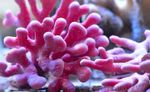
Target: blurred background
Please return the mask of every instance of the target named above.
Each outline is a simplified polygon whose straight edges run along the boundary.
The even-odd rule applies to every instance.
[[[19,8],[17,4],[16,5],[15,0],[0,0],[0,36],[4,35],[3,36],[6,34],[7,36],[7,34],[10,35],[11,33],[10,29],[11,30],[13,30],[13,28],[9,28],[9,29],[4,27],[2,24],[2,22],[5,16],[5,13],[9,10],[10,10],[16,15],[19,10]],[[0,42],[1,42],[1,41],[0,40]]]

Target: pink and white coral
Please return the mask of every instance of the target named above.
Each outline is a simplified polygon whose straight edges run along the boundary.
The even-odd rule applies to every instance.
[[[26,27],[29,23],[31,20],[31,15],[29,9],[27,7],[27,0],[15,0],[15,1],[18,5],[20,9],[20,11],[17,15],[16,17],[9,9],[6,13],[5,18],[3,21],[3,25],[7,27],[16,26]],[[38,9],[37,4],[36,5],[37,1],[35,0],[28,0],[29,4],[31,8],[32,13],[37,20],[41,22],[42,22],[44,18],[49,16],[49,15],[53,9],[57,1],[58,0],[40,0],[42,7],[42,9]],[[63,3],[66,3],[66,7],[68,3],[69,4],[72,0],[68,0],[68,2],[67,4],[65,0]]]
[[[115,45],[119,46],[110,50],[105,50],[105,48],[101,47],[99,47],[99,54],[101,58],[93,61],[92,60],[84,59],[81,61],[81,65],[83,65],[91,67],[102,71],[106,73],[113,74],[125,74],[127,73],[138,72],[131,75],[131,76],[119,79],[106,79],[102,81],[102,85],[106,87],[110,86],[114,88],[112,89],[116,91],[131,92],[144,92],[149,86],[149,70],[150,72],[149,65],[150,65],[149,56],[150,40],[150,31],[146,29],[145,34],[146,38],[145,40],[141,42],[137,42],[129,39],[127,38],[123,38],[116,36],[111,36],[110,39]],[[141,86],[142,85],[144,86]]]
[[[85,20],[81,24],[79,21],[81,17],[89,12],[89,7],[85,5],[81,5],[77,2],[72,0],[61,0],[61,3],[55,14],[51,17],[48,17],[51,12],[56,4],[56,0],[41,0],[42,6],[41,10],[36,7],[36,0],[28,0],[31,7],[31,11],[37,20],[31,21],[31,16],[30,18],[29,12],[25,3],[25,0],[15,0],[20,7],[21,11],[16,17],[10,13],[6,14],[6,18],[3,23],[6,26],[14,25],[21,26],[16,29],[16,37],[11,37],[9,36],[4,38],[4,44],[11,49],[7,55],[5,60],[12,64],[11,65],[8,70],[8,66],[4,63],[0,63],[0,71],[1,75],[9,77],[13,75],[15,77],[16,85],[17,87],[21,87],[28,86],[32,88],[37,89],[42,88],[46,84],[47,80],[47,73],[55,77],[55,79],[50,83],[48,88],[50,92],[57,92],[62,89],[65,92],[74,92],[75,88],[69,79],[69,76],[73,74],[77,76],[77,77],[81,82],[85,82],[89,79],[91,75],[91,71],[88,67],[80,65],[80,61],[83,59],[91,59],[89,58],[98,55],[98,47],[106,47],[109,43],[107,37],[103,35],[103,31],[96,24],[100,22],[101,18],[98,14],[94,13],[89,14]]]

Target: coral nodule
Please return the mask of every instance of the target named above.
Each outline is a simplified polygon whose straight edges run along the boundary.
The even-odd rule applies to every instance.
[[[26,4],[25,0],[15,0],[20,7],[20,11],[17,16],[13,15],[10,11],[6,13],[6,16],[3,22],[5,27],[15,26],[17,27],[16,32],[16,37],[8,36],[4,38],[4,44],[11,49],[6,56],[6,61],[10,63],[11,65],[9,68],[6,63],[0,62],[0,75],[7,77],[13,76],[16,83],[15,87],[30,87],[35,89],[39,89],[43,87],[49,80],[50,76],[54,77],[49,83],[48,90],[51,92],[57,92],[61,90],[65,92],[74,92],[75,88],[69,79],[70,74],[76,75],[78,79],[82,82],[86,81],[90,78],[91,74],[91,70],[86,66],[80,65],[80,61],[84,59],[90,59],[90,57],[98,56],[99,50],[98,52],[98,47],[106,47],[109,43],[107,37],[103,35],[103,31],[96,24],[100,22],[101,18],[97,13],[93,13],[89,14],[83,22],[79,22],[82,16],[89,13],[89,7],[86,5],[80,5],[77,1],[71,0],[62,0],[54,15],[49,16],[54,8],[58,0],[41,0],[42,9],[38,9],[36,5],[36,0],[28,0],[32,12],[36,20],[31,20],[28,8]]]

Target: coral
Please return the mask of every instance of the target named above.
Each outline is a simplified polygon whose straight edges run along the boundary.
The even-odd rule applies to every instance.
[[[9,9],[6,13],[5,18],[3,21],[3,25],[7,27],[16,26],[26,27],[29,23],[31,21],[31,17],[29,11],[27,7],[26,0],[15,0],[17,4],[18,4],[20,8],[20,12],[19,12],[16,17]],[[42,7],[42,9],[38,9],[37,5],[36,4],[37,1],[35,0],[28,0],[29,4],[31,8],[31,10],[34,16],[38,21],[42,22],[44,18],[49,16],[50,12],[52,11],[54,6],[55,6],[56,2],[56,0],[40,0]],[[68,4],[69,3],[73,0],[68,0]],[[67,7],[67,4],[65,1],[66,5]]]
[[[149,88],[149,81],[148,74],[139,74],[135,73],[130,76],[119,79],[107,79],[103,80],[102,85],[104,86],[106,86],[99,91],[101,92],[147,92],[149,91],[145,89]]]
[[[24,0],[15,0],[20,7],[21,11],[16,18],[12,13],[6,13],[7,16],[3,23],[7,26],[14,24],[18,26],[22,26],[16,29],[16,37],[11,37],[9,36],[4,38],[4,44],[11,49],[6,56],[6,61],[12,65],[9,67],[4,63],[0,63],[0,71],[1,75],[7,77],[14,76],[16,83],[16,87],[26,87],[24,86],[30,87],[36,89],[42,88],[47,82],[49,77],[53,75],[54,79],[49,84],[48,88],[50,92],[57,92],[61,90],[61,88],[65,92],[74,92],[75,88],[69,79],[70,74],[76,75],[81,82],[85,82],[89,79],[91,75],[91,71],[88,67],[80,65],[80,61],[83,59],[90,59],[90,57],[98,56],[98,47],[106,47],[109,43],[107,37],[103,35],[103,31],[96,24],[100,22],[101,18],[98,14],[94,13],[89,14],[85,20],[81,24],[79,21],[81,17],[89,12],[89,7],[85,5],[81,5],[77,2],[72,0],[62,0],[60,5],[56,12],[52,17],[47,17],[51,12],[55,6],[56,0],[41,0],[42,6],[41,10],[37,9],[35,0],[28,0],[33,14],[37,20],[32,20],[32,22]]]
[[[123,1],[109,0],[92,0],[90,1],[94,3],[94,6],[97,6],[98,9],[97,9],[100,14],[102,15],[103,23],[100,25],[103,30],[106,30],[106,35],[121,35],[127,34],[127,31],[124,30],[130,30],[131,32],[131,39],[135,40],[136,41],[140,41],[144,39],[142,39],[144,35],[144,33],[143,35],[145,28],[142,26],[145,26],[144,21],[147,21],[148,19],[147,20],[143,20],[146,16],[143,17],[143,15],[141,15],[146,13],[141,10],[142,9],[144,10],[142,6],[146,7],[146,3],[144,6],[143,3],[145,2],[138,0],[127,0]],[[111,32],[112,33],[108,34],[107,30]]]
[[[120,34],[123,29],[124,25],[123,20],[118,16],[114,14],[116,13],[114,13],[110,10],[105,7],[99,5],[91,4],[87,4],[90,6],[91,10],[92,11],[96,12],[100,14],[102,18],[101,23],[100,21],[99,26],[104,30],[104,34],[107,36],[116,35]]]
[[[144,92],[146,88],[147,89],[149,86],[149,79],[147,74],[143,74],[143,75],[135,73],[131,75],[131,76],[120,79],[107,79],[102,81],[102,85],[105,86],[113,86],[113,90],[118,91],[120,91],[127,92],[125,91],[130,92]]]
[[[98,59],[97,59],[93,61],[88,59],[84,59],[80,62],[82,66],[83,65],[97,69],[102,71],[106,73],[113,74],[120,74],[133,73],[132,75],[124,78],[114,79],[106,79],[102,81],[102,84],[107,87],[108,86],[112,86],[114,91],[121,91],[125,90],[129,92],[143,92],[149,85],[148,80],[149,82],[149,74],[150,70],[149,67],[150,63],[149,59],[149,55],[148,51],[150,47],[150,31],[146,29],[145,34],[146,38],[145,40],[141,42],[137,42],[127,38],[123,38],[116,36],[111,36],[110,39],[113,43],[117,45],[118,47],[109,50],[105,50],[102,46],[98,48],[100,57],[102,58]],[[137,72],[139,74],[137,74],[133,72]],[[141,86],[142,85],[144,86]]]

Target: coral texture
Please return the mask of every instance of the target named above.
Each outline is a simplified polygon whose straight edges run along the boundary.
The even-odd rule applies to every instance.
[[[113,90],[117,91],[130,92],[144,92],[149,85],[149,77],[150,69],[149,67],[150,63],[149,58],[150,60],[150,55],[148,52],[150,51],[148,51],[150,47],[150,31],[146,29],[145,34],[146,38],[144,41],[140,42],[136,42],[127,38],[123,38],[116,36],[111,36],[110,39],[115,45],[119,46],[110,50],[106,50],[102,47],[99,47],[99,54],[101,58],[94,61],[86,59],[84,59],[81,61],[81,65],[83,65],[91,67],[102,71],[106,73],[113,74],[122,74],[131,73],[133,72],[130,76],[125,76],[125,78],[113,79],[106,79],[102,81],[102,85],[106,87],[113,87]],[[137,72],[138,73],[134,73],[135,72]]]
[[[80,20],[82,20],[82,15],[88,14],[89,10],[89,7],[85,5],[81,5],[77,2],[72,0],[61,0],[61,3],[59,7],[56,11],[54,15],[50,17],[48,17],[51,12],[55,6],[57,0],[41,0],[42,9],[38,9],[36,5],[36,0],[28,0],[30,7],[31,5],[31,10],[36,20],[31,20],[30,14],[26,5],[25,0],[16,0],[16,1],[20,8],[20,12],[16,17],[10,12],[7,13],[3,23],[6,26],[20,26],[16,30],[16,37],[11,37],[9,36],[4,38],[4,44],[11,49],[6,57],[6,61],[12,65],[9,67],[4,63],[0,63],[0,71],[1,75],[6,77],[13,76],[16,82],[16,87],[23,87],[28,86],[32,88],[37,89],[42,88],[47,82],[50,76],[54,77],[50,83],[48,87],[50,92],[57,92],[61,90],[61,88],[65,92],[74,92],[75,88],[69,79],[70,74],[76,75],[78,79],[82,82],[86,81],[90,78],[91,74],[91,70],[86,66],[79,65],[82,59],[91,59],[89,58],[98,55],[98,47],[106,47],[109,43],[107,37],[103,35],[103,31],[96,24],[100,22],[101,18],[98,14],[94,13],[89,14],[85,20],[80,23]]]

